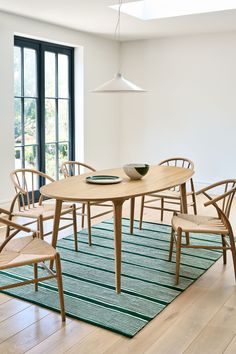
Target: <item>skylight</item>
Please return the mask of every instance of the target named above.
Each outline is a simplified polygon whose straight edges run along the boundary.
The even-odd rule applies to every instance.
[[[143,0],[141,1],[134,1],[122,4],[121,11],[124,13],[143,20],[148,20],[165,18],[188,15],[206,13],[213,12],[236,9],[236,0]],[[115,5],[111,8],[118,10],[119,5]]]

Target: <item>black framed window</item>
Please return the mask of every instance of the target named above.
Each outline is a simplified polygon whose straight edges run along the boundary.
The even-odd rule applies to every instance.
[[[70,159],[74,160],[74,82],[73,78],[74,74],[74,52],[73,48],[29,39],[16,36],[14,44],[14,67],[15,133],[15,168],[35,168],[46,173],[55,179],[60,179],[60,167],[63,161]]]

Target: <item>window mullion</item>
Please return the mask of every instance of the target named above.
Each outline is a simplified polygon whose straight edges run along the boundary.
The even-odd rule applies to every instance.
[[[21,119],[22,143],[22,168],[25,168],[25,123],[24,125],[25,118],[24,120],[25,115],[25,111],[24,96],[24,48],[21,48],[21,61],[22,65],[21,72],[21,96],[22,94],[21,101]]]
[[[69,77],[68,75],[69,83],[69,98],[68,102],[69,106],[69,134],[68,138],[69,142],[68,146],[70,159],[73,160],[75,159],[75,142],[74,144],[75,138],[75,127],[74,114],[75,116],[74,109],[74,49],[72,49],[72,53],[69,57]]]
[[[58,53],[56,53],[56,57],[55,74],[55,86],[56,84],[55,93],[56,97],[55,102],[55,110],[56,128],[56,138],[55,151],[56,169],[56,177],[58,180],[59,174],[59,151],[58,153],[59,146],[58,141],[59,143],[59,127],[58,108],[58,97],[59,93],[58,82]]]
[[[38,132],[39,134],[38,139],[39,149],[38,147],[39,161],[39,167],[40,171],[45,172],[45,76],[44,55],[44,50],[42,45],[39,46],[38,55],[38,74],[37,72],[38,78]],[[44,182],[41,177],[40,184],[41,186]]]

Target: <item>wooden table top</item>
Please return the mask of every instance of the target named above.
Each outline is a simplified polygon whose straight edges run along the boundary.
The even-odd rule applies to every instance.
[[[130,180],[125,174],[122,168],[112,169],[94,172],[72,177],[51,183],[40,188],[40,190],[42,195],[51,198],[59,199],[65,201],[103,201],[121,199],[127,199],[134,197],[152,193],[153,192],[165,190],[184,183],[190,179],[195,172],[192,170],[178,167],[158,166],[151,166],[147,175],[140,180]],[[122,177],[123,179],[122,183],[101,185],[86,183],[85,178],[91,175],[112,175]]]

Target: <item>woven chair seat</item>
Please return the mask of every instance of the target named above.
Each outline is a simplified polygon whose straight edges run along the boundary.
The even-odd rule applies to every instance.
[[[0,254],[0,270],[10,268],[21,266],[28,264],[39,262],[47,260],[54,258],[56,254],[56,250],[50,245],[46,242],[36,237],[30,236],[20,237],[9,241]]]
[[[43,203],[45,204],[41,205],[36,204],[35,207],[31,206],[30,208],[22,209],[19,211],[13,212],[12,215],[16,216],[20,216],[32,218],[36,218],[40,216],[41,214],[43,217],[43,219],[49,219],[54,218],[55,212],[55,203]],[[72,209],[72,205],[68,204],[62,204],[62,211],[61,213],[62,215],[67,213]]]
[[[201,233],[208,232],[220,234],[227,234],[228,230],[220,219],[216,217],[206,216],[195,215],[183,214],[178,214],[173,216],[172,221],[172,226],[175,231],[179,228],[181,228],[183,232],[191,232],[195,233],[197,232]]]

